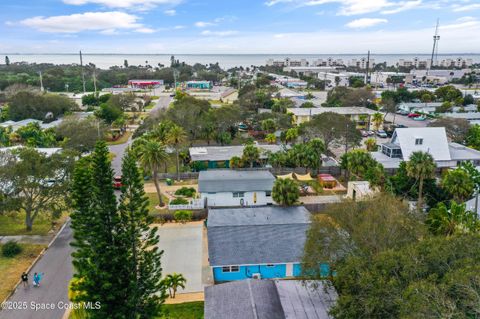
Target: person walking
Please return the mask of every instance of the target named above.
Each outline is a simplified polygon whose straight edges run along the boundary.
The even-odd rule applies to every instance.
[[[43,275],[43,273],[36,273],[35,271],[33,278],[33,286],[35,287],[39,287],[41,279],[42,279]]]
[[[23,284],[24,287],[27,287],[28,285],[28,274],[25,272],[23,272],[21,276],[21,280]]]

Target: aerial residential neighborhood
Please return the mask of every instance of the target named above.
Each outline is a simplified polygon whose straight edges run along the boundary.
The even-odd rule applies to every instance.
[[[474,37],[480,33],[479,5],[475,0],[366,1],[362,0],[334,1],[279,0],[263,1],[119,0],[21,0],[0,4],[2,40],[0,44],[0,319],[313,319],[480,318],[480,42]]]

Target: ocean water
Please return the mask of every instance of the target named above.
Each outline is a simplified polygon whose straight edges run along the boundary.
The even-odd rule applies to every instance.
[[[252,54],[175,54],[175,58],[180,60],[189,64],[201,63],[202,64],[217,63],[224,68],[229,68],[237,66],[249,67],[253,65],[257,66],[264,65],[269,58],[282,59],[289,57],[292,59],[306,59],[310,61],[315,59],[331,57],[337,59],[343,59],[345,62],[352,59],[358,59],[367,56],[356,54]],[[83,62],[86,64],[91,63],[95,64],[98,68],[106,69],[112,66],[123,66],[124,60],[127,60],[130,65],[143,65],[148,64],[154,66],[159,64],[169,65],[171,54],[93,54],[83,53]],[[47,63],[60,64],[80,63],[78,54],[5,54],[0,53],[0,63],[3,63],[5,55],[9,56],[11,62]],[[411,59],[418,57],[423,60],[430,60],[430,54],[371,54],[371,58],[377,63],[387,62],[387,65],[393,65],[400,59]],[[474,63],[480,63],[480,54],[471,54],[459,53],[457,54],[438,54],[438,61],[448,58],[453,59],[460,57],[467,59],[472,59]]]

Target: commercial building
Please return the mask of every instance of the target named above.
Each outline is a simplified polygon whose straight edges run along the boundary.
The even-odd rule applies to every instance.
[[[310,121],[313,116],[324,113],[328,112],[332,112],[338,114],[346,116],[356,123],[357,127],[361,128],[370,129],[372,120],[372,115],[378,112],[372,110],[365,107],[316,107],[314,108],[288,108],[287,113],[293,114],[293,122],[298,125],[306,122]]]
[[[187,90],[211,90],[213,87],[212,82],[208,81],[187,81],[185,86]]]
[[[129,80],[128,82],[128,86],[131,88],[145,89],[158,87],[164,85],[164,81],[162,80]]]
[[[329,310],[335,303],[338,297],[334,288],[326,282],[320,281],[280,280],[249,280],[230,282],[205,288],[205,298],[204,319],[211,319],[325,319],[330,319]]]
[[[398,109],[401,110],[412,113],[412,112],[431,113],[435,113],[437,109],[437,108],[441,107],[442,103],[440,102],[430,102],[426,103],[420,102],[413,102],[405,103],[407,102],[403,102],[398,105]]]
[[[215,170],[201,171],[199,175],[198,184],[198,188],[201,199],[205,202],[208,207],[231,207],[269,205],[273,204],[272,195],[272,190],[275,178],[269,171],[239,171],[227,169],[228,170]]]
[[[210,209],[207,224],[209,260],[215,282],[242,280],[251,278],[256,279],[287,278],[301,276],[301,260],[306,239],[306,234],[311,224],[309,212],[302,206],[285,207],[273,206],[262,206],[264,207],[244,208]],[[322,263],[319,270],[325,275],[329,275],[329,266]]]
[[[196,162],[199,170],[217,168],[229,168],[229,162],[232,157],[242,157],[244,146],[242,145],[233,145],[231,146],[217,146],[195,147],[189,148],[190,157],[192,162]],[[267,152],[276,152],[285,150],[286,147],[282,145],[278,145],[258,144],[257,147],[261,150],[260,159],[267,159]]]
[[[424,127],[420,128],[400,128],[396,129],[390,141],[386,143],[381,144],[380,151],[370,153],[373,157],[387,169],[397,169],[402,161],[407,161],[413,152],[420,151],[429,153],[433,158],[438,168],[452,168],[457,167],[460,163],[470,161],[476,166],[480,166],[480,152],[473,149],[457,143],[448,143],[446,132],[444,127]]]
[[[367,64],[370,69],[373,69],[375,66],[375,60],[371,58],[368,60],[367,58],[363,57],[359,59],[353,59],[348,62],[348,66],[353,67],[360,69],[367,69]]]

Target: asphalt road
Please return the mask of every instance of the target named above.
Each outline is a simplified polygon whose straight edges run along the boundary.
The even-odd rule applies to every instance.
[[[121,170],[122,160],[124,155],[127,148],[132,142],[131,136],[128,141],[125,143],[116,145],[112,145],[108,146],[110,152],[115,154],[115,156],[112,161],[112,167],[116,176],[121,176]]]
[[[0,319],[62,319],[65,309],[59,309],[59,305],[68,303],[68,286],[73,274],[72,260],[71,256],[72,250],[70,243],[72,239],[72,232],[69,221],[62,231],[29,273],[29,280],[30,284],[28,287],[18,286],[14,294],[8,301],[19,304],[26,302],[26,309],[22,310],[5,310],[0,311]],[[36,272],[45,274],[41,281],[40,287],[36,288],[32,287],[33,275]],[[32,305],[48,305],[53,305],[54,309],[48,310],[40,310],[36,311],[32,309]]]
[[[150,113],[153,113],[159,111],[159,110],[168,108],[173,99],[172,97],[163,95],[164,96],[160,96],[156,104],[150,111]]]
[[[400,124],[404,125],[408,127],[427,127],[430,122],[430,120],[420,121],[416,121],[403,115],[396,114],[395,117],[395,124]],[[394,114],[390,113],[385,117],[385,120],[390,121],[388,122],[393,122],[394,116]]]

